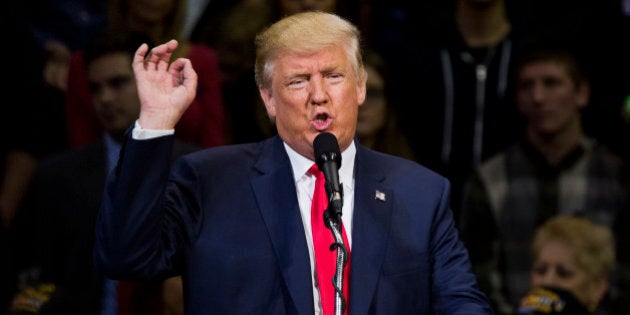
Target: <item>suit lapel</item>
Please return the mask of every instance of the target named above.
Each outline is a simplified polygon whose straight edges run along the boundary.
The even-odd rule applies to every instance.
[[[261,214],[266,225],[275,250],[276,257],[290,296],[299,314],[314,314],[310,264],[310,260],[297,198],[296,190],[291,167],[289,160],[280,138],[277,136],[265,142],[260,159],[256,164],[257,173],[252,176],[251,183]]]
[[[384,184],[385,176],[373,155],[363,147],[358,144],[355,166],[355,185],[354,210],[352,232],[352,251],[350,289],[350,313],[355,314],[367,314],[369,306],[375,292],[378,278],[381,272],[390,227],[393,199],[393,191]]]

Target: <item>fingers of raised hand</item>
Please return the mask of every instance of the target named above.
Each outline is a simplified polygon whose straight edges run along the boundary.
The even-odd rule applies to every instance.
[[[134,66],[142,64],[143,68],[146,70],[166,70],[171,57],[178,44],[177,40],[172,40],[168,42],[157,46],[153,48],[149,52],[147,44],[141,45],[136,52],[136,54],[134,57]]]
[[[192,91],[196,91],[197,79],[197,75],[189,59],[183,58],[179,58],[172,63],[169,69],[173,77],[176,82],[172,82],[175,86],[179,85],[183,85],[187,90]]]
[[[135,55],[134,56],[132,64],[134,69],[136,70],[140,70],[139,66],[140,67],[144,68],[145,66],[145,57],[147,53],[148,49],[148,45],[146,44],[142,44],[136,51]]]

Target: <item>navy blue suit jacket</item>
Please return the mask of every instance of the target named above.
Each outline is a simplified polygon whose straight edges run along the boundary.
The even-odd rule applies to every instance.
[[[128,139],[121,153],[121,159],[114,173],[110,174],[97,224],[95,259],[101,269],[112,277],[130,280],[170,276],[181,272],[184,282],[186,314],[313,314],[312,278],[306,241],[290,161],[280,138],[276,136],[262,142],[212,148],[187,155],[177,161],[170,171],[167,154],[174,137],[166,137],[140,141]],[[485,296],[478,290],[466,250],[459,239],[449,207],[449,184],[446,179],[413,162],[375,152],[357,144],[355,171],[355,191],[349,309],[351,314],[492,314]],[[375,198],[376,190],[385,193],[385,199]]]

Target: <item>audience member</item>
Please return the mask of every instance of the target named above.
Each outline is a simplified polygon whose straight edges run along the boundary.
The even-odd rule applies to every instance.
[[[257,50],[255,77],[268,114],[275,122],[278,134],[260,142],[206,149],[183,157],[171,168],[163,157],[173,140],[174,126],[195,95],[197,77],[189,60],[179,58],[166,67],[178,43],[173,40],[149,50],[146,45],[139,47],[133,63],[142,104],[140,116],[123,146],[119,162],[108,181],[97,223],[95,258],[100,268],[112,277],[142,279],[182,273],[186,310],[188,314],[225,313],[250,314],[331,314],[333,307],[341,313],[394,314],[493,314],[485,297],[478,289],[465,250],[460,241],[449,206],[449,186],[446,179],[412,161],[368,149],[355,141],[358,110],[365,98],[367,80],[360,50],[360,33],[351,23],[333,14],[321,12],[303,12],[280,19],[256,37]],[[313,142],[320,135],[333,137],[334,155],[344,159],[338,173],[346,203],[333,202],[337,209],[329,223],[348,238],[335,244],[348,254],[350,263],[344,266],[346,278],[335,280],[348,284],[333,287],[332,278],[317,279],[324,272],[335,273],[335,256],[329,261],[322,260],[314,245],[328,252],[333,241],[330,231],[322,231],[331,238],[318,242],[317,228],[324,229],[324,215],[315,215],[311,224],[310,202],[316,198],[327,208],[327,198],[319,199],[314,196],[315,183],[325,186],[321,179],[317,182],[311,172],[317,172]],[[335,292],[343,292],[343,299],[334,298]]]
[[[444,30],[429,37],[420,37],[414,28],[408,28],[407,41],[397,58],[392,58],[395,74],[398,100],[395,100],[400,124],[420,162],[450,179],[453,189],[451,202],[454,212],[459,212],[463,185],[472,172],[481,162],[514,142],[517,138],[522,123],[512,102],[513,88],[512,75],[513,63],[526,34],[512,24],[506,12],[506,0],[477,1],[473,0],[455,0],[450,19],[442,21]]]
[[[563,0],[552,1],[538,0],[520,0],[528,6],[528,23],[532,32],[550,38],[558,38],[572,42],[583,57],[583,64],[589,71],[592,104],[583,111],[584,130],[595,137],[618,154],[630,157],[626,139],[630,134],[619,116],[620,107],[630,85],[630,42],[626,38],[630,31],[630,20],[623,12],[623,0],[603,1],[598,2]]]
[[[225,143],[226,126],[224,124],[224,113],[218,64],[218,58],[215,51],[208,46],[183,40],[181,36],[186,8],[186,0],[172,0],[156,2],[149,8],[145,2],[129,0],[110,0],[108,4],[108,18],[109,28],[114,31],[123,31],[127,29],[147,33],[154,42],[163,42],[171,38],[179,39],[182,44],[175,53],[175,57],[188,57],[194,65],[200,78],[196,99],[185,114],[177,127],[176,138],[200,147],[210,147]],[[98,122],[91,103],[91,98],[85,77],[84,67],[80,51],[73,55],[68,81],[71,87],[68,91],[66,103],[69,143],[74,147],[90,142],[99,137],[102,131]]]
[[[15,296],[9,314],[37,313],[46,314],[125,314],[114,310],[108,311],[107,307],[114,304],[106,303],[105,293],[109,293],[104,284],[109,283],[93,265],[94,228],[107,173],[115,164],[125,132],[139,116],[140,102],[131,65],[135,51],[141,43],[150,43],[149,37],[136,33],[115,32],[98,37],[86,47],[83,54],[86,66],[86,74],[99,123],[105,132],[101,138],[88,145],[49,156],[42,160],[29,187],[11,233],[11,256],[15,278]],[[192,145],[175,142],[172,157],[197,150]],[[140,294],[154,284],[129,284],[128,288],[138,287],[135,294]],[[156,305],[157,299],[153,298],[147,306]],[[136,298],[132,298],[133,303],[143,302]],[[120,303],[121,310],[125,307],[134,308]],[[146,314],[159,314],[153,311]]]
[[[376,52],[370,51],[364,53],[364,57],[365,69],[368,75],[366,83],[366,97],[364,103],[359,109],[356,135],[361,144],[378,151],[406,158],[415,161],[416,159],[406,139],[406,137],[399,128],[391,100],[391,91],[387,85],[392,83],[389,74],[388,69],[384,61]]]
[[[549,219],[536,230],[531,247],[533,262],[531,271],[530,284],[533,289],[521,300],[517,314],[608,314],[597,311],[600,304],[605,298],[610,286],[610,281],[615,265],[615,243],[612,231],[609,227],[597,224],[585,218],[567,215],[559,215]],[[564,291],[563,300],[564,304],[549,305],[556,299],[548,298],[557,294],[559,298],[562,294],[560,290]]]
[[[527,247],[533,236],[535,229],[549,218],[559,214],[578,214],[610,227],[616,224],[624,224],[626,228],[617,229],[622,233],[627,233],[627,222],[617,222],[621,214],[629,211],[630,170],[627,163],[582,130],[581,112],[589,102],[589,83],[575,55],[561,45],[543,45],[525,51],[518,68],[516,82],[517,87],[516,98],[517,105],[527,122],[524,138],[516,144],[491,158],[480,166],[470,180],[460,223],[462,237],[469,250],[474,269],[482,287],[491,297],[502,313],[509,311],[527,291],[531,259]],[[616,238],[628,237],[620,234]]]

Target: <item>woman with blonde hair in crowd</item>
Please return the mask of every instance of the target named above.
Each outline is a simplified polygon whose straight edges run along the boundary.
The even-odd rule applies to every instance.
[[[532,245],[532,251],[533,263],[531,271],[531,285],[533,289],[522,300],[518,314],[607,314],[600,306],[609,291],[611,274],[615,266],[615,244],[612,231],[606,226],[595,223],[588,219],[581,217],[566,215],[559,215],[551,218],[537,229]],[[571,311],[562,309],[572,307]],[[567,303],[573,300],[577,303]]]

